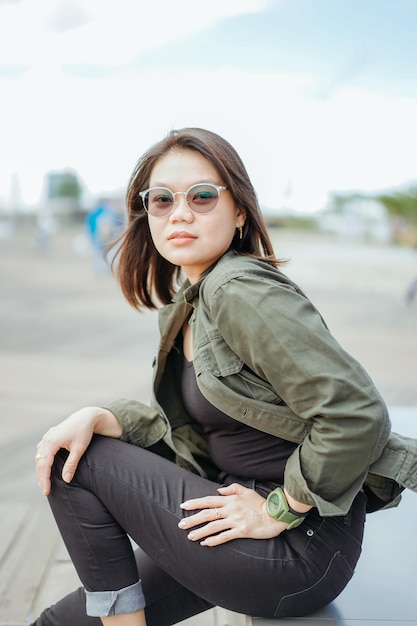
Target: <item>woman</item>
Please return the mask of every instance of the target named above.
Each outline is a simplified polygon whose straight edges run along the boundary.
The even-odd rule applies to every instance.
[[[279,269],[252,186],[240,158],[228,142],[212,132],[191,128],[173,132],[143,155],[131,177],[127,197],[129,224],[119,244],[117,274],[126,298],[135,308],[158,308],[161,337],[154,375],[154,396],[151,408],[136,401],[120,400],[107,407],[86,407],[49,430],[38,445],[37,470],[42,492],[47,495],[60,530],[84,587],[42,613],[35,625],[162,626],[172,624],[217,605],[256,616],[294,616],[308,614],[335,599],[351,577],[360,554],[366,508],[375,510],[396,499],[408,480],[384,449],[391,432],[386,408],[368,375],[335,341],[311,302]],[[396,476],[396,482],[368,472],[373,463],[385,477]],[[134,554],[129,536],[141,547]]]

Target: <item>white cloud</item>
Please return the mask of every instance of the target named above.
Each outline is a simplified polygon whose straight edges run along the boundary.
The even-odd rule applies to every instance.
[[[3,65],[41,65],[45,67],[63,64],[114,66],[131,62],[141,53],[183,38],[192,33],[207,29],[221,19],[235,15],[260,11],[270,4],[272,0],[211,0],[210,6],[204,7],[194,0],[153,0],[147,3],[136,0],[119,0],[115,2],[104,2],[100,0],[34,0],[25,0],[17,4],[0,5],[0,57]]]

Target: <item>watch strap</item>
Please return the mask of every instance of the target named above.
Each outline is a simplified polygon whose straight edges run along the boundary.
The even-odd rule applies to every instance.
[[[299,513],[290,508],[284,492],[281,487],[278,487],[268,494],[266,505],[266,509],[269,515],[274,519],[288,524],[287,531],[297,527],[302,524],[306,516],[306,514]]]
[[[304,518],[308,516],[309,511],[307,511],[303,513],[295,511],[289,504],[287,499],[286,498],[289,512],[298,517],[302,517]],[[285,493],[284,494],[285,496]]]

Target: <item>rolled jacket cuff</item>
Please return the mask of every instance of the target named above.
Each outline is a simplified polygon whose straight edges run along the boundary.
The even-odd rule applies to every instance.
[[[85,590],[86,596],[86,612],[88,616],[95,617],[104,617],[121,614],[132,613],[144,608],[146,604],[140,581],[129,586],[116,591],[104,591],[94,592]]]

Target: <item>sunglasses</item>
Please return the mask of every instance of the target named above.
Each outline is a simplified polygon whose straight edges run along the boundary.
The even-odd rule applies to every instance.
[[[220,197],[221,191],[226,190],[226,186],[221,186],[208,183],[199,183],[191,186],[187,191],[179,192],[172,192],[170,189],[162,187],[155,187],[139,192],[145,209],[149,214],[155,217],[166,217],[180,201],[176,199],[176,195],[183,194],[187,204],[192,211],[198,213],[207,213],[213,210],[216,206]]]

